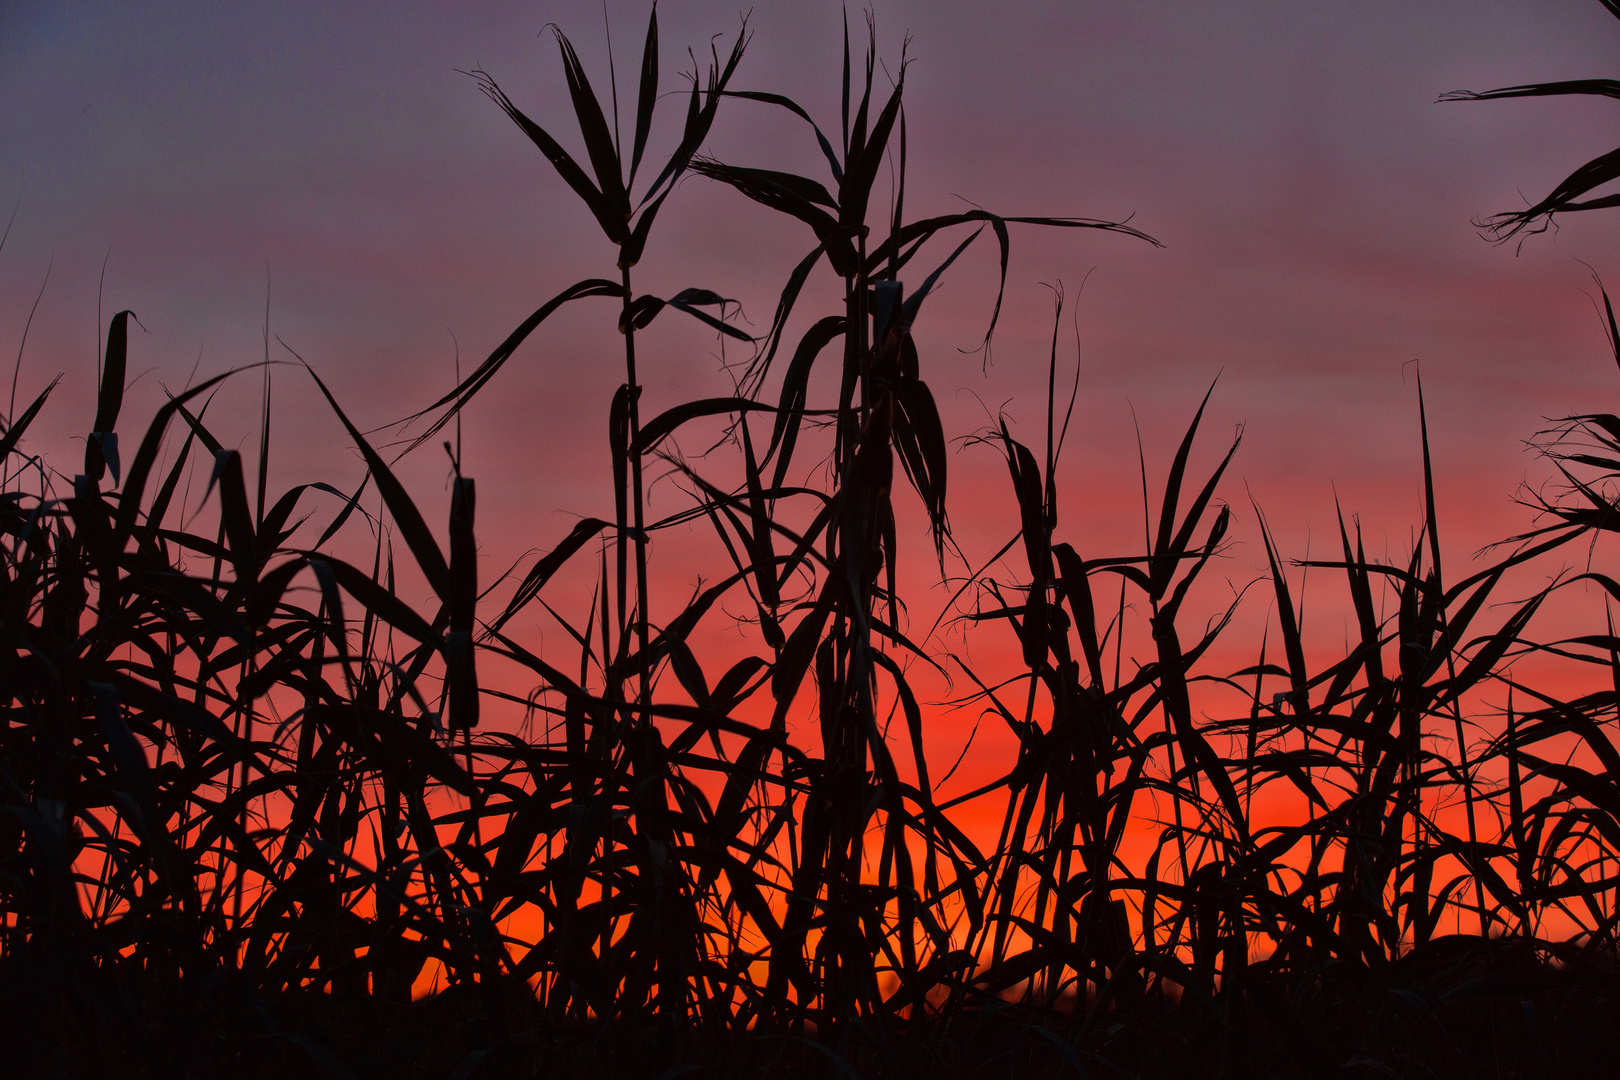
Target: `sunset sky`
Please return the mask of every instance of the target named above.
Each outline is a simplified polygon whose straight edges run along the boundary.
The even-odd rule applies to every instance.
[[[1135,421],[1156,479],[1204,390],[1220,376],[1207,420],[1206,461],[1247,425],[1226,497],[1245,514],[1252,493],[1293,555],[1333,538],[1333,493],[1365,519],[1370,549],[1405,554],[1421,497],[1414,359],[1422,364],[1449,543],[1463,553],[1529,524],[1510,496],[1538,468],[1521,446],[1547,416],[1614,408],[1619,381],[1592,304],[1592,270],[1620,283],[1620,214],[1575,215],[1516,250],[1484,242],[1469,220],[1532,200],[1614,142],[1611,101],[1578,98],[1437,105],[1440,92],[1613,74],[1620,24],[1593,0],[1454,2],[887,2],[875,7],[880,55],[892,73],[908,33],[909,213],[913,217],[977,204],[1002,213],[1127,218],[1166,247],[1098,233],[1015,232],[1005,312],[989,368],[975,352],[994,293],[994,250],[987,238],[948,274],[917,329],[924,370],[954,435],[968,435],[1003,409],[1037,439],[1055,281],[1069,294],[1061,356],[1082,361],[1063,526],[1096,553],[1141,534]],[[613,249],[539,153],[462,72],[481,68],[573,149],[572,118],[548,21],[570,34],[604,98],[608,83],[602,6],[591,3],[457,4],[68,4],[13,0],[0,15],[0,215],[20,206],[0,260],[0,356],[14,357],[49,268],[16,379],[19,402],[67,373],[30,444],[71,474],[93,412],[97,288],[105,261],[103,316],[130,307],[148,332],[132,334],[126,429],[142,422],[162,390],[262,358],[267,292],[271,359],[306,358],[366,429],[400,418],[451,386],[456,352],[470,368],[542,301],[577,279],[612,274]],[[466,415],[466,471],[478,478],[487,581],[528,549],[551,547],[580,513],[609,516],[606,409],[621,372],[611,304],[593,300],[544,325]],[[693,177],[671,198],[638,276],[648,292],[702,285],[737,299],[755,330],[765,328],[784,276],[814,241],[733,193]],[[753,7],[737,87],[787,93],[836,129],[840,5],[766,0]],[[364,470],[301,370],[276,370],[275,473],[281,484],[321,478],[350,489]],[[648,409],[729,390],[713,336],[666,314],[647,341]],[[726,162],[816,171],[809,131],[761,104],[728,102],[708,149]],[[990,451],[966,449],[953,460],[953,512],[962,536],[1005,540],[1004,467]],[[659,8],[666,88],[715,33],[723,51],[741,24],[735,4],[670,0]],[[256,445],[257,375],[238,380],[209,416],[228,444]],[[613,0],[607,10],[625,102],[640,51],[647,7]],[[430,520],[444,519],[444,454],[424,446],[405,468]],[[1251,529],[1222,572],[1242,582],[1265,560]],[[668,153],[675,130],[655,129],[653,154]]]

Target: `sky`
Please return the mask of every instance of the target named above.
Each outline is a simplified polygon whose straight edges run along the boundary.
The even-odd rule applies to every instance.
[[[1224,495],[1252,523],[1252,497],[1291,555],[1335,539],[1334,498],[1364,518],[1369,550],[1403,557],[1422,512],[1416,377],[1422,372],[1448,544],[1464,554],[1530,524],[1513,492],[1546,473],[1523,445],[1551,417],[1612,408],[1620,382],[1593,305],[1593,272],[1620,282],[1620,213],[1575,215],[1518,248],[1485,242],[1471,220],[1538,198],[1576,166],[1613,147],[1612,101],[1576,98],[1437,105],[1443,91],[1612,74],[1620,24],[1594,0],[1337,0],[889,2],[874,7],[883,71],[894,73],[907,35],[908,209],[915,217],[978,204],[998,212],[1127,219],[1165,246],[1099,233],[1015,231],[1004,313],[989,362],[976,351],[996,285],[993,249],[983,241],[948,273],[917,328],[923,367],[953,437],[972,434],[1003,412],[1038,440],[1056,284],[1068,296],[1058,340],[1066,374],[1080,363],[1060,531],[1093,556],[1141,536],[1138,431],[1153,487],[1201,397],[1215,383],[1199,463],[1208,469],[1241,424],[1245,436]],[[0,259],[0,359],[17,358],[16,401],[65,376],[28,443],[73,473],[93,411],[98,311],[135,310],[125,427],[142,423],[165,389],[263,359],[309,361],[363,429],[395,421],[436,398],[544,300],[579,278],[613,274],[613,249],[538,151],[481,93],[468,71],[485,70],[532,116],[577,150],[551,23],[573,39],[599,92],[606,94],[608,30],[627,99],[648,9],[641,3],[388,3],[63,3],[11,0],[0,11],[0,214],[18,208]],[[622,374],[609,302],[569,308],[537,333],[464,417],[464,471],[478,479],[484,580],[563,537],[578,514],[608,516],[607,403]],[[703,286],[740,301],[747,326],[764,329],[787,271],[812,245],[807,232],[698,177],[672,196],[637,275],[648,292]],[[763,0],[747,16],[748,49],[733,86],[788,94],[836,128],[842,6]],[[273,475],[280,485],[319,479],[352,489],[364,468],[301,368],[275,368]],[[730,389],[715,336],[666,316],[645,339],[646,412]],[[809,171],[819,166],[807,129],[760,104],[723,107],[708,150],[726,162]],[[963,445],[952,461],[952,511],[965,547],[998,546],[1009,534],[1004,464],[989,450]],[[742,23],[732,3],[668,0],[659,9],[666,86],[715,35],[723,53]],[[259,378],[237,377],[209,414],[226,444],[255,447]],[[402,466],[430,521],[446,514],[448,462],[429,445]],[[1265,565],[1251,528],[1220,571],[1239,584]],[[651,152],[668,153],[681,107],[671,100]],[[669,587],[686,589],[697,571],[676,558]]]

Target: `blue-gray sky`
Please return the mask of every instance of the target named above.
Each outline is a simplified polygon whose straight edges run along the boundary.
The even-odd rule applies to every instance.
[[[1084,362],[1071,472],[1075,501],[1098,519],[1138,520],[1132,408],[1159,469],[1201,393],[1222,372],[1209,420],[1212,454],[1235,422],[1247,422],[1246,445],[1235,466],[1289,543],[1330,530],[1333,489],[1397,547],[1417,517],[1417,409],[1407,361],[1421,359],[1446,502],[1463,541],[1525,524],[1508,499],[1530,464],[1519,445],[1546,415],[1610,407],[1619,384],[1590,301],[1590,266],[1620,282],[1620,214],[1576,215],[1520,252],[1482,242],[1469,219],[1538,197],[1576,165],[1614,146],[1613,101],[1570,99],[1436,105],[1441,91],[1614,73],[1620,26],[1595,0],[1074,2],[882,2],[876,9],[880,53],[892,72],[909,31],[910,210],[918,215],[976,203],[998,211],[1126,218],[1165,242],[1163,251],[1116,236],[1015,234],[1006,312],[988,376],[971,347],[987,314],[994,259],[988,246],[954,269],[920,329],[926,373],[958,434],[1004,405],[1033,426],[1040,407],[1052,296],[1041,283],[1064,281]],[[542,300],[577,278],[612,272],[612,250],[541,156],[460,71],[486,69],[536,118],[566,133],[572,126],[549,21],[568,32],[605,93],[604,11],[597,3],[64,3],[12,0],[0,12],[0,208],[21,203],[0,262],[0,356],[11,359],[48,266],[51,274],[23,352],[17,393],[28,398],[59,370],[68,374],[33,443],[70,463],[92,412],[97,291],[105,259],[104,314],[132,307],[147,330],[131,343],[132,417],[168,386],[260,358],[268,286],[270,332],[312,362],[366,427],[398,417],[450,385],[454,352],[473,364]],[[545,327],[467,415],[468,470],[479,477],[485,545],[495,563],[556,541],[572,512],[606,512],[605,416],[618,372],[610,312],[602,301]],[[767,323],[777,288],[810,241],[734,195],[693,178],[675,195],[639,273],[650,290],[702,284],[739,299],[756,327]],[[787,92],[835,127],[841,6],[772,0],[754,6],[738,87]],[[279,473],[349,483],[361,470],[300,373],[277,373]],[[724,108],[710,150],[730,162],[810,170],[818,164],[806,131],[760,105]],[[727,389],[711,338],[672,325],[649,343],[649,407]],[[724,48],[740,24],[734,4],[669,0],[660,7],[666,80],[717,33]],[[1001,481],[999,462],[984,453],[959,459],[959,528],[994,499],[973,485]],[[614,0],[608,6],[621,80],[630,85],[647,8]],[[220,399],[218,426],[251,446],[256,377]],[[443,456],[426,452],[414,475],[430,504],[442,495]]]

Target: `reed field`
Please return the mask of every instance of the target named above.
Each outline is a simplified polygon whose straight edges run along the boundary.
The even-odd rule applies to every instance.
[[[738,87],[747,28],[716,43],[683,88],[661,69],[655,12],[638,72],[608,92],[556,33],[577,129],[548,132],[487,73],[478,84],[563,178],[619,254],[543,303],[449,392],[394,428],[362,432],[313,370],[284,352],[275,377],[314,380],[366,467],[319,484],[270,491],[270,367],[244,369],[174,391],[153,417],[124,416],[132,315],[110,317],[82,463],[33,456],[26,434],[44,410],[90,413],[90,403],[23,395],[0,430],[0,1043],[13,1075],[47,1077],[1230,1077],[1570,1077],[1610,1075],[1620,1051],[1620,576],[1606,532],[1620,531],[1620,417],[1598,402],[1529,436],[1555,481],[1521,495],[1523,528],[1480,555],[1444,543],[1420,388],[1413,391],[1425,510],[1399,557],[1372,557],[1350,506],[1307,560],[1280,549],[1241,483],[1242,451],[1187,418],[1182,440],[1143,457],[1146,539],[1134,550],[1096,550],[1059,468],[1086,453],[1070,425],[1074,375],[1060,348],[1000,362],[1045,365],[1045,414],[946,431],[912,334],[941,278],[970,245],[1007,254],[1019,230],[1068,230],[1087,244],[1155,244],[1150,225],[969,211],[918,220],[906,216],[905,58],[876,56],[875,35],[846,34],[840,116],[817,119],[787,97]],[[556,310],[593,298],[604,364],[624,364],[617,394],[579,407],[606,416],[613,513],[532,541],[544,553],[480,579],[475,478],[461,474],[459,416]],[[764,333],[740,330],[731,301],[702,287],[663,297],[636,292],[636,270],[665,200],[713,184],[806,226]],[[731,396],[645,401],[637,338],[655,320],[698,320],[739,357]],[[952,458],[962,449],[1001,456],[1016,517],[997,524],[1005,548],[971,561],[953,538]],[[719,110],[772,110],[825,161],[819,180],[708,155],[705,142]],[[1532,243],[1554,215],[1620,204],[1595,190],[1620,175],[1619,151],[1584,166],[1539,204],[1479,224],[1499,239]],[[655,588],[662,536],[696,526],[721,570],[676,604]],[[225,380],[264,380],[264,413],[243,454],[206,408]],[[394,473],[400,457],[450,452],[450,491],[410,492]],[[1265,554],[1270,574],[1233,592],[1211,568],[1238,539]],[[1351,613],[1341,651],[1306,640],[1301,580],[1311,601]],[[1586,79],[1457,96],[1620,95],[1620,83]],[[944,748],[933,729],[944,714],[976,720],[984,741]],[[674,149],[651,145],[655,104],[684,115]],[[915,580],[942,582],[949,602],[931,627],[936,602],[903,595]],[[734,656],[710,649],[716,622],[743,628]],[[655,476],[686,493],[685,503],[647,499]],[[988,342],[1002,297],[983,297]],[[1620,365],[1620,324],[1603,314]]]

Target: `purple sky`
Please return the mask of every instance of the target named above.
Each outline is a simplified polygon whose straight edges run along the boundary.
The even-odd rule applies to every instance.
[[[1227,495],[1246,512],[1245,479],[1293,555],[1332,537],[1332,491],[1366,516],[1370,546],[1404,553],[1420,497],[1415,386],[1403,364],[1421,358],[1450,540],[1464,551],[1528,523],[1509,497],[1534,464],[1519,446],[1544,416],[1611,408],[1619,382],[1590,302],[1590,266],[1620,284],[1620,213],[1574,216],[1515,251],[1480,240],[1469,219],[1539,197],[1574,167],[1614,145],[1611,101],[1571,99],[1435,105],[1441,91],[1612,74],[1620,25],[1593,0],[1100,2],[880,3],[879,47],[891,70],[909,30],[910,212],[917,216],[977,203],[998,211],[1126,218],[1165,242],[1163,250],[1111,235],[1015,233],[1007,306],[988,375],[971,349],[988,314],[994,262],[989,243],[954,268],[918,328],[925,373],[958,435],[1003,406],[1036,438],[1054,281],[1071,296],[1064,356],[1084,355],[1066,503],[1092,554],[1141,529],[1132,407],[1158,476],[1200,395],[1223,372],[1207,421],[1206,459],[1241,421],[1248,429]],[[48,264],[53,268],[24,350],[17,394],[27,400],[58,370],[68,374],[29,445],[73,467],[92,414],[97,284],[106,258],[104,314],[132,307],[149,333],[133,335],[127,430],[167,386],[260,359],[268,277],[270,330],[315,365],[365,428],[397,418],[450,386],[456,347],[470,367],[542,300],[576,279],[611,273],[612,249],[540,155],[458,69],[487,69],[525,110],[576,146],[549,20],[569,33],[605,94],[602,7],[584,3],[464,4],[65,4],[10,0],[0,15],[0,213],[21,192],[16,224],[0,258],[0,356],[13,357]],[[567,532],[571,513],[607,513],[606,402],[620,376],[609,305],[597,300],[545,326],[467,414],[467,471],[478,478],[488,574]],[[695,177],[667,207],[639,275],[649,292],[702,285],[739,299],[756,328],[766,325],[785,271],[809,248],[808,234]],[[734,85],[790,94],[835,128],[840,6],[771,0],[752,9],[750,48]],[[277,477],[351,485],[363,471],[300,371],[277,371]],[[713,338],[665,316],[648,340],[648,408],[727,390]],[[724,108],[710,150],[734,163],[815,170],[807,132],[760,105]],[[733,4],[668,1],[660,9],[667,86],[691,46],[739,27]],[[955,459],[957,528],[971,539],[986,507],[1000,507],[1004,467],[983,449]],[[253,446],[256,375],[226,392],[210,415],[228,443]],[[646,21],[644,4],[609,4],[621,80],[629,87]],[[432,521],[443,517],[444,456],[426,447],[407,469]],[[1264,558],[1251,532],[1225,572],[1244,580]]]

